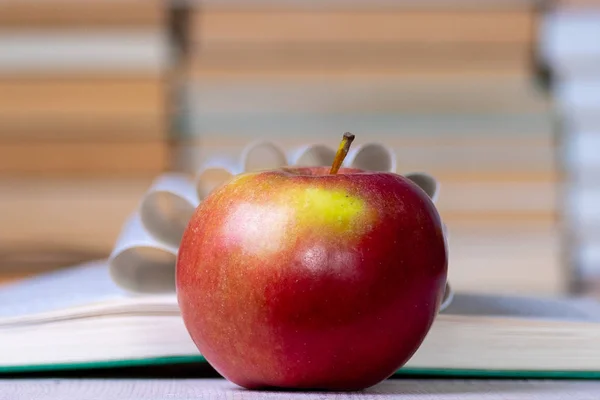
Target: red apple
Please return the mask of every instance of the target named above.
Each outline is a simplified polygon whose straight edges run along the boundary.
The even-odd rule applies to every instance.
[[[424,340],[438,311],[444,292],[447,274],[447,251],[439,215],[426,193],[408,179],[393,173],[371,172],[354,169],[338,169],[349,146],[348,139],[344,151],[340,150],[333,168],[285,168],[239,175],[210,194],[197,209],[184,234],[179,251],[176,272],[177,296],[185,325],[193,341],[209,363],[225,378],[245,388],[263,388],[267,387],[336,390],[359,390],[373,385],[387,378],[408,361]]]

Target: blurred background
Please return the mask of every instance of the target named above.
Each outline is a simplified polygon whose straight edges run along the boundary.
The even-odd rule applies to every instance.
[[[464,0],[387,1],[383,0],[179,1],[135,0],[11,0],[0,2],[0,282],[108,255],[123,224],[155,177],[165,171],[194,171],[204,155],[240,148],[259,138],[285,145],[320,143],[336,148],[343,131],[354,132],[358,142],[384,143],[397,154],[398,172],[427,171],[441,181],[440,211],[450,230],[450,281],[456,289],[490,293],[548,295],[571,293],[600,294],[600,3],[596,1]]]

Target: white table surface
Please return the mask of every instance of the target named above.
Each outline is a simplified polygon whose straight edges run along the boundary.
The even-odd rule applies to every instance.
[[[513,400],[526,399],[552,400],[557,399],[581,399],[600,400],[600,381],[556,381],[466,380],[389,380],[363,392],[345,393],[255,391],[248,391],[221,379],[14,379],[0,381],[0,400],[15,400],[19,399],[36,400],[57,399],[74,400],[101,399],[105,400],[136,399],[220,399],[243,400],[300,399],[305,400],[350,399],[354,400],[365,399],[375,400],[392,399],[447,400],[462,399],[509,399]]]

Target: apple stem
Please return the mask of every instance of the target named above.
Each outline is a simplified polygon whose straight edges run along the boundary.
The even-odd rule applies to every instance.
[[[338,149],[331,168],[330,174],[337,174],[344,160],[347,155],[351,145],[355,137],[356,136],[346,131],[343,136],[343,138]]]

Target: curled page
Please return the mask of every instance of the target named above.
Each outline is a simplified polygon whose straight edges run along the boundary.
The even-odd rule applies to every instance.
[[[143,224],[139,214],[135,213],[128,219],[112,253],[109,259],[109,269],[112,280],[120,287],[130,292],[144,294],[171,293],[175,291],[175,268],[178,246],[171,245],[150,234]]]
[[[145,230],[159,241],[174,247],[178,247],[185,228],[195,209],[200,202],[195,180],[183,174],[166,174],[156,179],[152,186],[141,201],[139,212],[142,225]]]
[[[345,165],[360,169],[384,172],[397,172],[395,156],[389,148],[377,143],[368,143],[351,149],[345,161]]]
[[[184,231],[197,206],[216,188],[240,173],[277,168],[283,166],[329,166],[332,162],[337,149],[321,144],[306,145],[284,150],[272,142],[258,141],[249,144],[241,151],[239,161],[217,156],[206,161],[196,174],[165,174],[157,178],[141,201],[139,206],[124,226],[109,260],[110,274],[115,283],[122,288],[133,293],[144,294],[175,293],[175,269],[178,249]],[[374,171],[397,172],[396,156],[388,147],[378,143],[369,143],[352,148],[343,166]],[[439,195],[439,185],[435,178],[425,173],[411,172],[403,175],[423,190],[435,204]],[[452,298],[452,292],[448,284],[441,308],[446,308]],[[444,225],[444,235],[447,243],[448,228]]]
[[[307,145],[292,150],[288,152],[288,158],[291,165],[311,167],[312,166],[318,166],[331,165],[335,159],[336,150],[324,145]]]

